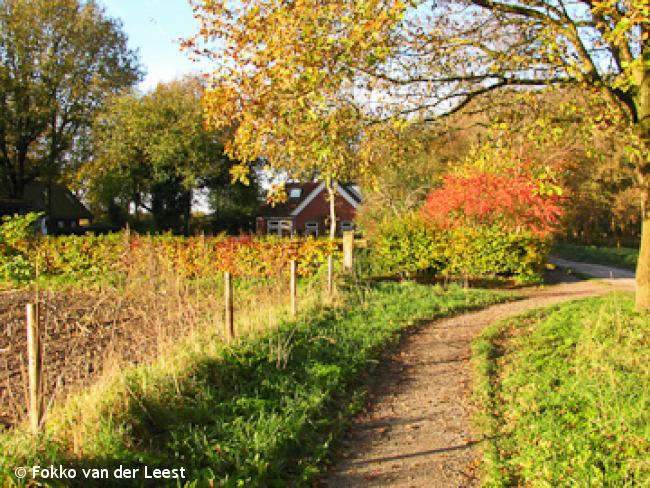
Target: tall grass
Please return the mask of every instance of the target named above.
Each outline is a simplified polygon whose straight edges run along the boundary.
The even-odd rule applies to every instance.
[[[633,487],[650,486],[650,425],[647,418],[650,407],[650,364],[647,359],[650,340],[650,316],[634,311],[633,295],[626,293],[614,293],[603,297],[580,300],[533,312],[492,325],[475,344],[474,352],[477,375],[476,399],[482,411],[479,420],[487,439],[485,446],[485,486],[578,487]]]

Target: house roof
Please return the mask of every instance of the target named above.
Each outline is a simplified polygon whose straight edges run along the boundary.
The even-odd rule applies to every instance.
[[[268,204],[263,204],[259,212],[262,217],[291,217],[292,212],[297,208],[308,198],[311,193],[319,187],[322,184],[318,182],[310,182],[308,183],[286,183],[285,186],[286,193],[288,197],[286,202],[277,204],[273,207]],[[291,192],[293,190],[301,190],[300,196],[297,198],[290,198]]]
[[[18,199],[14,199],[0,198],[0,217],[2,216],[18,214],[25,214],[32,210],[32,208],[30,204],[24,200]]]
[[[66,186],[56,183],[52,183],[52,211],[50,217],[55,220],[67,220],[92,219],[93,215]],[[23,198],[32,208],[33,211],[41,211],[46,212],[48,209],[47,182],[40,180],[36,180],[27,184],[24,189]]]
[[[286,183],[285,186],[286,193],[288,197],[286,202],[272,206],[268,204],[262,205],[259,213],[261,217],[283,217],[290,218],[294,216],[296,211],[301,211],[301,207],[305,207],[314,192],[320,193],[319,189],[323,190],[324,184],[321,182],[311,182],[307,183]],[[356,185],[350,184],[338,186],[339,190],[343,189],[348,197],[358,205],[361,201],[361,197],[357,190],[352,189]],[[291,198],[292,190],[300,190],[298,197]]]
[[[362,202],[362,197],[359,188],[356,184],[352,183],[349,183],[341,185],[348,194],[349,195],[359,204]]]

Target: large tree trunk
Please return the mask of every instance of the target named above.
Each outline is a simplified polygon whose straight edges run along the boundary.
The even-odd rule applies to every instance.
[[[639,257],[636,270],[636,308],[639,310],[646,310],[650,309],[650,213],[648,208],[648,204],[644,201],[643,208],[643,217],[641,233],[641,242],[639,252]]]
[[[188,190],[184,196],[184,236],[189,236],[190,234],[191,208],[192,206],[192,190]]]
[[[636,273],[636,306],[638,310],[650,310],[650,304],[650,70],[642,68],[643,72],[639,73],[640,86],[635,98],[635,104],[641,136],[645,144],[644,166],[641,172],[643,176],[643,187],[641,243],[640,247]]]

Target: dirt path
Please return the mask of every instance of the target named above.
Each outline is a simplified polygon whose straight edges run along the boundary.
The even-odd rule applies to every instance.
[[[470,345],[472,341],[482,329],[494,321],[532,309],[571,299],[601,294],[610,291],[613,287],[596,281],[579,281],[568,276],[569,281],[525,292],[527,298],[520,301],[497,305],[484,310],[434,322],[405,337],[398,353],[384,361],[374,373],[375,380],[370,389],[369,405],[365,413],[355,419],[343,442],[342,452],[322,481],[322,486],[341,488],[348,487],[466,487],[477,485],[476,472],[480,457],[478,449],[479,438],[471,423],[471,408],[468,403],[471,387]]]

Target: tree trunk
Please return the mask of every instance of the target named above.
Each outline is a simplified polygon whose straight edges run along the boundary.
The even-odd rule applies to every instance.
[[[650,213],[648,210],[648,205],[645,201],[642,208],[643,216],[641,232],[641,242],[639,252],[639,256],[636,271],[636,308],[639,310],[646,310],[650,309]]]
[[[192,190],[188,190],[184,196],[184,236],[188,237],[190,234],[191,206],[192,208]]]
[[[329,202],[330,224],[330,229],[329,234],[330,240],[334,240],[336,236],[336,222],[335,199],[335,186],[336,182],[331,179],[331,177],[327,177],[325,182],[328,193]]]
[[[641,168],[643,190],[642,215],[641,242],[636,272],[636,310],[650,310],[650,304],[650,156],[650,70],[641,67],[645,72],[638,74],[640,85],[635,98],[635,104],[641,137],[645,144],[644,167]]]

